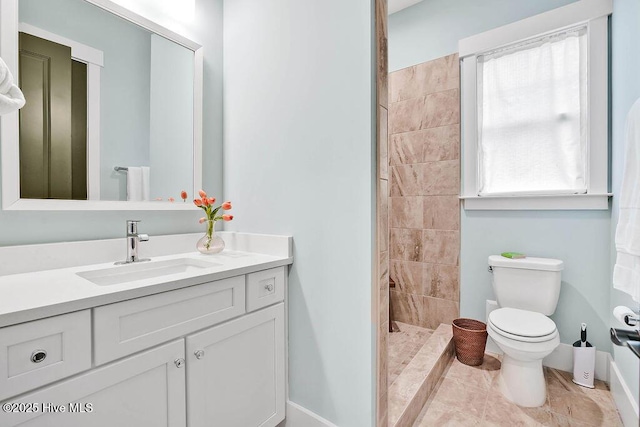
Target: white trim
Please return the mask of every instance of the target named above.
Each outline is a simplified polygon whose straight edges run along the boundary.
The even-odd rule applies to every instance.
[[[463,196],[459,198],[463,201],[463,206],[465,210],[574,210],[607,210],[609,206],[608,200],[612,193],[597,194],[554,195],[526,196]]]
[[[71,57],[83,62],[96,64],[102,67],[104,66],[104,56],[102,51],[59,35],[26,23],[19,22],[18,27],[19,31],[60,44],[71,47]]]
[[[337,427],[336,425],[305,408],[291,401],[287,401],[286,410],[286,419],[277,426],[279,427]]]
[[[640,425],[640,418],[638,402],[634,398],[629,388],[621,374],[614,360],[611,360],[610,365],[610,373],[611,379],[610,384],[610,388],[613,399],[625,427],[635,427]]]
[[[198,209],[185,203],[105,201],[96,200],[99,195],[99,183],[94,179],[88,179],[89,201],[65,200],[36,200],[20,199],[19,171],[18,112],[0,116],[0,132],[2,163],[2,210],[35,210],[54,211],[97,210],[101,211],[174,210],[187,210]],[[194,52],[194,106],[193,175],[193,195],[202,187],[202,165],[203,55],[204,51],[201,45],[185,37],[147,19],[109,0],[86,0],[86,1],[187,48]],[[0,0],[0,54],[13,74],[17,76],[18,62],[18,0]],[[88,112],[88,120],[92,120],[93,127],[99,133],[99,111],[91,107]],[[91,155],[89,167],[99,163],[99,147],[88,146],[88,151]],[[92,89],[98,83],[95,74],[88,76],[88,83]],[[90,67],[89,72],[96,71]]]
[[[463,39],[459,40],[459,57],[463,58],[484,51],[497,48],[521,40],[556,31],[598,18],[610,15],[613,11],[613,0],[581,0],[562,7],[558,8],[506,25]]]
[[[102,51],[89,46],[42,29],[29,24],[20,22],[18,26],[19,31],[70,47],[72,59],[85,63],[87,67],[87,184],[87,200],[100,201],[100,137],[101,75],[101,69],[104,64],[104,55]]]
[[[461,196],[466,210],[608,210],[608,166],[608,69],[608,16],[613,10],[612,0],[582,0],[572,4],[476,35],[459,41],[461,68],[462,118],[462,165]],[[588,90],[589,94],[588,111],[588,159],[587,194],[555,195],[510,195],[478,196],[478,177],[477,72],[477,56],[486,51],[584,23],[588,25]]]

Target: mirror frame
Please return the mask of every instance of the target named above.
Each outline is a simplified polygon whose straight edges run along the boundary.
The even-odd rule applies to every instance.
[[[14,112],[0,117],[0,137],[2,206],[2,210],[74,211],[79,210],[116,211],[160,211],[193,210],[198,209],[191,203],[121,201],[43,199],[20,199],[19,147],[19,112]],[[191,196],[195,195],[202,186],[202,143],[203,89],[203,46],[109,0],[83,0],[92,4],[176,43],[194,52],[194,89],[193,124],[194,129],[193,148],[193,182],[194,186]],[[0,0],[0,55],[6,63],[13,75],[17,77],[18,61],[18,33],[19,29],[18,0]]]

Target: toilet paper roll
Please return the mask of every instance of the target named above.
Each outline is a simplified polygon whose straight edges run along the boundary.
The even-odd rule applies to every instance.
[[[626,324],[625,320],[625,316],[634,316],[635,314],[631,309],[625,306],[618,306],[614,308],[613,313],[614,317],[620,322],[624,325],[628,327],[629,325]]]

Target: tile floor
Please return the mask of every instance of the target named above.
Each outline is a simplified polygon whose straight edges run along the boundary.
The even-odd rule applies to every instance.
[[[483,365],[476,367],[465,366],[454,358],[419,415],[413,427],[476,426],[569,426],[573,427],[592,426],[623,427],[607,385],[597,380],[595,389],[588,389],[573,384],[570,373],[544,368],[548,393],[547,402],[541,408],[522,408],[504,399],[497,388],[497,377],[500,367],[500,356],[486,354]]]
[[[389,386],[393,383],[404,369],[409,363],[431,335],[434,331],[420,327],[399,322],[396,323],[401,331],[395,332],[389,334],[388,360],[388,382]]]

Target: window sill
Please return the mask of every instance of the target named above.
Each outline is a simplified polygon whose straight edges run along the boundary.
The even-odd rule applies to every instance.
[[[463,200],[463,206],[465,210],[607,210],[609,207],[608,199],[612,196],[612,193],[603,193],[600,194],[547,195],[511,196],[461,196],[460,199]]]

